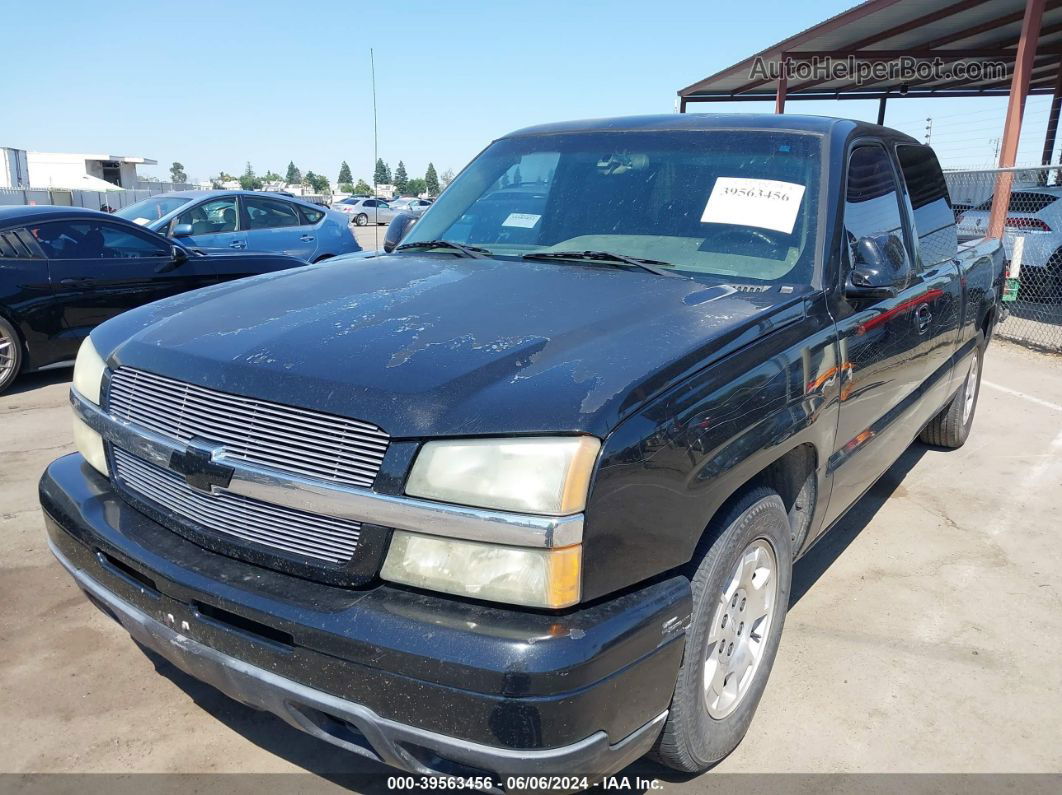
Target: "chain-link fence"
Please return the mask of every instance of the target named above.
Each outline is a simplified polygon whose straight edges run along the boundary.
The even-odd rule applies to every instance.
[[[996,328],[1000,335],[1033,347],[1062,353],[1062,166],[944,172],[956,216],[960,242],[982,237],[987,233],[993,195],[1005,174],[1012,180],[1011,196],[1005,219],[1003,242],[1008,271],[1008,289],[1003,297],[1010,316]]]

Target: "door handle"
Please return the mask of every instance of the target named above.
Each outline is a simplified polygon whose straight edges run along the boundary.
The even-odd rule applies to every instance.
[[[925,333],[930,326],[932,319],[932,314],[929,308],[928,304],[920,304],[915,311],[915,318],[918,328],[919,333]]]
[[[229,248],[237,249],[241,249],[245,248],[245,243],[238,241],[234,241],[229,244]]]
[[[305,235],[302,235],[300,238],[301,241],[307,242],[311,242],[315,239],[313,235],[307,235],[309,234]]]
[[[86,278],[65,278],[60,280],[60,285],[66,287],[81,287],[90,286],[93,282],[93,280]]]

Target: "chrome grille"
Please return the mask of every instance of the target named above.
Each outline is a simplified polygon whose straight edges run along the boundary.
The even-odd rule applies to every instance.
[[[112,450],[116,477],[126,488],[183,518],[194,522],[206,529],[223,535],[331,563],[349,562],[357,548],[361,526],[358,522],[313,514],[271,504],[229,493],[209,494],[188,486],[183,477],[169,470],[143,460],[115,446]]]
[[[388,447],[390,436],[373,424],[216,391],[132,368],[122,367],[115,371],[110,380],[108,410],[117,418],[132,422],[171,438],[186,442],[195,437],[224,446],[226,456],[304,476],[365,487],[371,486]]]

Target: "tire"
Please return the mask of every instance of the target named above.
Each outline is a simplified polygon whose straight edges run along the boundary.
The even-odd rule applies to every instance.
[[[941,411],[922,431],[919,436],[920,440],[928,445],[952,449],[957,449],[965,443],[971,430],[978,398],[985,343],[983,333],[979,332],[975,354],[966,373],[962,386],[952,397]]]
[[[20,336],[14,327],[7,321],[0,316],[0,393],[4,392],[14,381],[18,375],[23,363],[23,350]]]
[[[358,226],[365,226],[368,222],[368,218],[365,213],[361,213],[356,215],[354,219],[354,223]]]
[[[763,486],[750,489],[709,526],[692,574],[693,613],[669,714],[653,754],[657,762],[686,773],[701,773],[728,755],[746,734],[767,681],[777,650],[787,609],[792,573],[791,529],[785,506],[776,492]],[[747,588],[734,577],[743,571],[740,561],[758,554],[757,565],[767,561],[772,568],[759,587],[766,589],[761,599],[767,610],[765,618],[747,627],[741,619],[749,617],[757,587]],[[733,701],[706,687],[706,678],[723,683],[722,691],[733,690]],[[746,658],[751,661],[742,678],[735,673],[717,675]],[[759,645],[754,643],[757,626],[761,632]],[[764,547],[774,559],[765,557]]]

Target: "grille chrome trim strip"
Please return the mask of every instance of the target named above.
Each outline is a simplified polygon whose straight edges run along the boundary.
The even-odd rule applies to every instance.
[[[566,516],[543,516],[474,508],[413,498],[377,494],[370,489],[308,478],[254,464],[242,459],[221,455],[216,460],[235,470],[227,491],[261,501],[307,512],[438,536],[538,548],[562,547],[582,542],[583,513]],[[185,445],[142,426],[111,416],[71,388],[71,403],[76,414],[106,439],[127,451],[166,468],[173,453],[186,451]]]
[[[199,436],[224,446],[229,457],[313,478],[356,486],[371,487],[390,444],[390,435],[371,423],[223,392],[131,367],[121,367],[111,373],[106,406],[111,415],[128,422],[132,422],[183,443]]]

